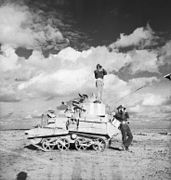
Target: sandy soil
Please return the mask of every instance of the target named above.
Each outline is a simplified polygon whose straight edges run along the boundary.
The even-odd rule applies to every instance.
[[[158,180],[162,179],[171,179],[171,154],[169,150],[171,146],[170,142],[171,138],[170,134],[161,134],[156,131],[143,132],[133,132],[134,136],[134,140],[132,145],[130,148],[132,152],[119,151],[112,148],[107,149],[103,152],[97,152],[89,150],[82,152],[74,150],[59,152],[60,151],[50,152],[41,152],[43,151],[28,148],[29,142],[24,135],[24,131],[0,131],[0,180],[10,180],[17,179],[17,174],[21,172],[25,172],[28,180],[71,180],[85,179],[98,180],[120,180],[131,179],[140,180],[142,179],[147,180],[154,179]],[[115,146],[112,142],[113,148]]]

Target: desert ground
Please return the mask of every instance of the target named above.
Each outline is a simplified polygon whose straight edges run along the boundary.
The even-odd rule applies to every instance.
[[[130,152],[115,150],[115,145],[113,141],[111,147],[102,152],[97,152],[92,150],[82,151],[77,151],[74,149],[67,151],[61,151],[45,152],[29,147],[30,142],[26,138],[24,134],[24,130],[9,130],[1,128],[0,133],[0,180],[12,180],[16,179],[39,180],[90,180],[142,180],[140,179],[149,180],[160,180],[171,179],[171,142],[170,144],[171,136],[170,129],[152,128],[141,126],[140,127],[131,125],[134,138],[133,142],[130,148]]]

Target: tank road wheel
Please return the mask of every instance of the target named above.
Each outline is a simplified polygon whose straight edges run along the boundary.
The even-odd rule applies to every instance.
[[[50,138],[45,138],[44,140],[43,138],[42,145],[43,149],[46,151],[48,151],[53,150],[56,144],[54,140]]]
[[[75,142],[75,148],[78,150],[86,150],[88,147],[88,143],[86,139],[84,138],[78,138]]]
[[[68,150],[70,146],[69,140],[65,138],[60,138],[58,141],[57,145],[59,150],[62,150],[60,151],[64,150]]]
[[[104,151],[105,147],[106,149],[106,144],[105,140],[101,138],[98,138],[94,140],[94,144],[92,146],[95,151]]]

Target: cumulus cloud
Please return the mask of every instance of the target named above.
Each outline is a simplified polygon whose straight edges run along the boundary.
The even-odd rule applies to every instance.
[[[105,91],[104,96],[105,100],[109,103],[107,104],[111,104],[115,102],[120,98],[125,96],[130,93],[131,89],[128,85],[129,84],[125,81],[121,79],[119,79],[119,77],[115,75],[111,74],[110,74],[105,77],[105,82],[104,89]]]
[[[37,48],[48,45],[50,41],[54,46],[58,43],[64,41],[65,41],[61,32],[57,28],[52,26],[49,22],[49,21],[42,17],[40,13],[38,12],[37,14],[29,9],[28,6],[15,3],[6,3],[1,6],[0,9],[0,43],[5,44],[9,44],[14,47],[18,47]]]
[[[70,61],[74,62],[77,61],[78,58],[86,58],[92,53],[92,49],[86,50],[88,51],[83,51],[81,52],[74,49],[70,47],[68,47],[59,52],[57,56],[61,59],[63,60],[61,61]]]
[[[152,72],[156,72],[158,73],[159,71],[157,62],[158,58],[157,60],[157,54],[158,56],[157,52],[153,51],[143,50],[134,50],[136,51],[131,51],[129,54],[131,57],[130,70],[133,74],[137,72],[145,71]]]
[[[144,92],[140,92],[136,94],[134,94],[131,98],[131,102],[130,100],[127,104],[129,105],[127,106],[133,107],[138,105],[143,106],[157,106],[164,105],[167,100],[167,95],[163,94],[160,95],[158,94],[146,91]]]
[[[23,46],[25,45],[30,46],[34,44],[34,40],[32,35],[31,34],[31,30],[22,27],[22,24],[26,22],[27,22],[28,19],[27,19],[30,15],[26,6],[18,6],[10,4],[10,5],[1,6],[0,9],[0,22],[1,20],[0,29],[0,42],[3,44],[11,44],[15,46]]]
[[[89,93],[95,90],[95,84],[93,71],[98,60],[93,61],[94,54],[98,55],[97,52],[101,52],[99,47],[97,51],[94,47],[94,49],[82,52],[77,51],[71,48],[70,49],[69,53],[74,53],[70,56],[66,56],[66,59],[62,56],[63,52],[68,52],[68,48],[63,50],[58,54],[49,56],[49,58],[43,58],[42,54],[38,51],[34,51],[33,53],[27,61],[25,65],[28,69],[34,66],[35,70],[32,71],[36,73],[29,81],[21,83],[18,87],[19,90],[27,90],[31,92],[35,92],[40,95],[45,96],[54,95],[59,96],[83,91]],[[112,93],[116,92],[117,96],[122,96],[129,92],[129,89],[124,90],[127,84],[126,82],[120,79],[114,74],[110,74],[105,77],[105,88],[106,94],[112,92]],[[104,59],[101,58],[101,63],[105,62],[106,58]],[[105,69],[110,66],[106,63]],[[102,46],[101,50],[105,50]],[[100,60],[100,54],[99,57]]]
[[[150,94],[151,93],[147,94],[146,95],[142,103],[142,105],[149,106],[155,106],[162,105],[165,101],[166,99],[163,97],[158,95]]]
[[[65,61],[71,61],[77,63],[77,65],[83,62],[84,64],[89,65],[94,68],[98,62],[99,63],[102,64],[110,73],[110,71],[114,71],[118,72],[121,68],[126,67],[126,71],[127,70],[133,74],[144,71],[153,72],[159,73],[157,72],[159,72],[157,60],[157,52],[153,50],[136,50],[130,51],[126,53],[118,52],[117,51],[109,52],[107,48],[104,46],[100,46],[102,47],[97,47],[95,48],[93,47],[85,51],[77,51],[70,47],[66,48],[59,52],[59,53],[56,57],[60,58],[58,59],[63,59],[63,63]]]
[[[0,102],[17,102],[21,101],[21,98],[18,97],[14,94],[16,93],[10,93],[12,94],[8,93],[8,94],[3,93],[2,96],[0,93]]]
[[[86,86],[87,79],[89,74],[89,72],[85,69],[71,70],[63,69],[56,72],[57,73],[47,74],[41,74],[31,79],[30,80],[30,81],[20,84],[18,87],[19,90],[27,89],[30,91],[36,92],[37,94],[45,96],[51,95],[55,95],[57,96],[70,94],[76,92],[77,92],[82,89],[83,91],[83,87]]]
[[[79,51],[69,47],[63,49],[58,53],[52,54],[48,57],[44,57],[42,53],[39,49],[34,49],[31,56],[27,59],[23,58],[19,58],[15,52],[15,46],[9,45],[4,45],[1,47],[0,64],[0,76],[1,83],[0,92],[0,101],[5,102],[17,102],[24,99],[37,98],[46,98],[57,97],[62,98],[67,96],[70,97],[75,96],[78,92],[90,94],[95,91],[95,83],[93,71],[99,62],[108,72],[108,74],[103,81],[105,82],[103,98],[105,102],[113,107],[118,105],[118,103],[125,104],[131,112],[138,113],[143,113],[146,107],[156,107],[161,105],[165,100],[164,95],[156,96],[152,93],[144,93],[143,89],[139,92],[133,95],[132,94],[136,89],[156,83],[160,81],[154,75],[149,77],[144,77],[146,72],[150,72],[159,73],[159,65],[157,59],[157,51],[145,49],[143,50],[133,50],[123,53],[124,52],[115,51],[109,52],[107,47],[104,46],[94,47],[84,51]],[[124,68],[124,73],[130,72],[132,75],[127,81],[120,78],[119,73],[122,68]],[[141,77],[134,76],[140,72]],[[123,98],[123,100],[119,102],[117,101]],[[21,81],[16,81],[16,79],[23,80]],[[123,97],[128,96],[127,99]]]
[[[169,41],[162,47],[161,48],[159,54],[160,54],[159,61],[160,59],[159,63],[162,65],[166,64],[171,65],[171,40]]]
[[[154,83],[159,81],[160,80],[156,78],[158,77],[152,76],[154,77],[143,77],[130,79],[128,82],[129,86],[135,88],[134,90],[138,88],[142,88],[146,86],[152,85]]]
[[[93,47],[88,50],[84,51],[77,51],[70,47],[66,48],[62,50],[57,54],[53,54],[46,58],[43,56],[42,51],[34,50],[31,56],[27,60],[23,58],[19,58],[15,53],[14,49],[9,46],[5,46],[6,48],[3,47],[3,53],[1,56],[0,61],[1,65],[4,62],[10,64],[6,66],[5,65],[1,66],[3,71],[11,70],[8,77],[21,80],[23,81],[15,81],[15,86],[19,87],[15,90],[25,94],[25,97],[39,97],[62,96],[80,92],[90,93],[95,90],[95,85],[94,76],[93,72],[97,63],[101,63],[108,72],[108,76],[105,76],[104,99],[110,103],[115,102],[120,98],[124,97],[132,91],[141,86],[152,83],[157,81],[157,78],[153,77],[145,78],[138,78],[130,80],[128,82],[121,79],[116,75],[112,73],[113,69],[117,73],[122,67],[126,67],[129,63],[129,67],[125,71],[132,69],[133,72],[140,71],[144,71],[143,62],[141,68],[141,61],[145,60],[137,55],[140,53],[137,53],[135,58],[134,52],[129,53],[113,52],[109,52],[107,48],[103,46],[95,48]],[[146,66],[146,71],[151,68],[154,68],[154,63],[149,63],[148,68]],[[135,64],[139,65],[139,69],[135,69]],[[4,57],[8,55],[8,59],[4,61]],[[11,52],[11,57],[10,59],[9,52]],[[153,59],[149,59],[149,61],[153,61]]]
[[[1,45],[1,50],[2,54],[0,56],[0,70],[4,72],[15,69],[18,69],[20,66],[20,64],[18,64],[18,57],[15,53],[15,50],[9,46],[7,45],[3,45],[2,47]]]
[[[0,78],[1,83],[0,86],[0,102],[17,102],[21,100],[21,98],[18,93],[16,89],[17,86],[15,84],[11,79],[6,80],[5,78],[1,76]],[[0,74],[1,75],[1,72]]]
[[[70,47],[63,50],[57,54],[51,55],[47,58],[43,57],[42,53],[39,51],[34,51],[28,60],[24,63],[22,67],[32,72],[32,77],[29,81],[21,83],[19,86],[19,90],[28,90],[32,92],[38,92],[33,94],[38,94],[43,96],[52,94],[53,95],[59,96],[75,92],[86,91],[86,92],[95,91],[95,87],[94,76],[93,72],[97,63],[104,65],[104,67],[109,73],[105,78],[105,90],[104,97],[106,100],[109,99],[112,101],[124,96],[130,93],[130,91],[134,89],[151,82],[157,80],[155,77],[130,80],[129,82],[124,81],[117,76],[109,72],[113,70],[117,71],[124,66],[126,62],[132,60],[127,54],[114,52],[108,52],[107,47],[102,47],[92,48],[86,51],[76,51]]]
[[[154,121],[161,120],[170,120],[170,114],[171,110],[170,105],[166,105],[168,98],[165,94],[161,94],[149,93],[141,93],[143,94],[139,94],[136,96],[137,98],[135,102],[133,97],[132,99],[131,97],[132,101],[133,102],[129,102],[128,105],[128,111],[130,111],[131,112],[133,116],[131,117],[135,120],[139,120],[139,121],[143,120],[147,121],[156,120]]]
[[[155,39],[154,33],[148,24],[146,28],[141,27],[134,30],[130,35],[120,34],[120,38],[117,41],[110,45],[110,48],[114,48],[127,47],[132,46],[136,47],[143,48],[152,44],[154,39]]]
[[[136,105],[131,107],[129,107],[129,111],[136,113],[142,112],[143,110],[142,106],[139,104]]]

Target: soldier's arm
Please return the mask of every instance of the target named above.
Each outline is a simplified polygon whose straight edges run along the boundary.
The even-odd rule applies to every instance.
[[[94,71],[95,79],[97,79],[97,71],[96,70]]]
[[[127,111],[125,114],[126,118],[129,118],[129,115]]]
[[[120,121],[121,121],[121,117],[117,115],[119,114],[116,113],[113,117]]]
[[[103,74],[106,75],[107,75],[107,71],[104,69],[103,70]]]

